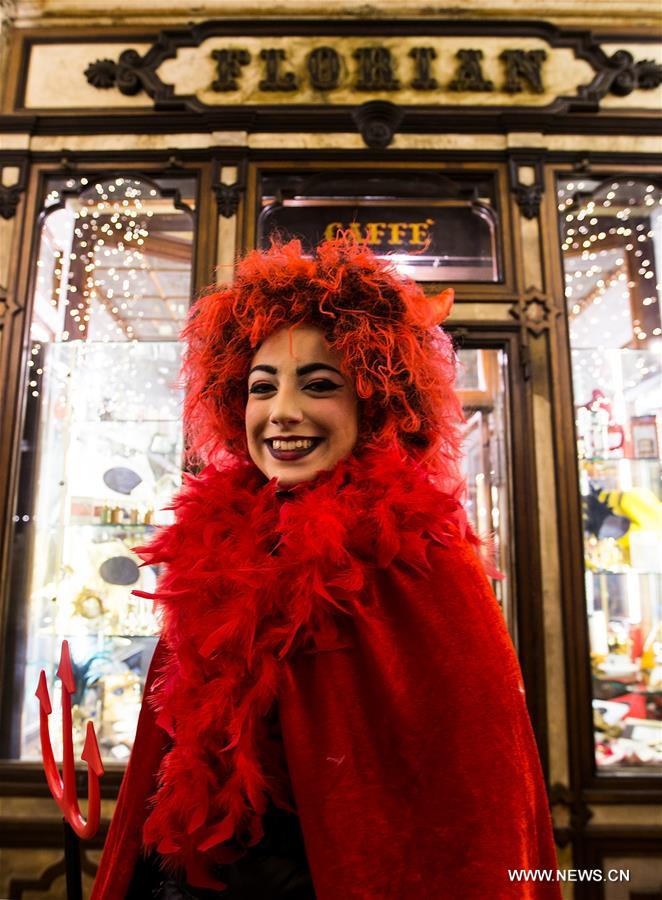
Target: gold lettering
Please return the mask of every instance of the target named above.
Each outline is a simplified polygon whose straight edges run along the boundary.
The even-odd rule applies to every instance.
[[[359,240],[363,240],[363,237],[361,233],[361,225],[355,221],[350,224],[349,228],[352,234]]]
[[[388,242],[391,245],[399,245],[403,243],[403,232],[408,227],[406,223],[395,222],[393,223],[388,223],[388,227],[390,231],[391,236]]]
[[[366,239],[368,243],[373,244],[380,243],[385,233],[385,230],[387,226],[385,222],[371,222],[366,224]]]
[[[425,222],[407,223],[407,227],[411,228],[411,244],[424,245],[429,239],[428,229],[433,223],[433,219],[427,219]]]
[[[343,228],[342,222],[330,222],[326,227],[324,232],[324,236],[325,240],[334,240],[337,231]]]

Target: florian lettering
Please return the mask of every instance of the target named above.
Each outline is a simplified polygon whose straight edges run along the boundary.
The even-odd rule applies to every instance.
[[[310,53],[307,59],[307,64],[311,85],[315,90],[326,91],[338,88],[341,67],[340,56],[334,48],[325,46],[317,48]]]
[[[438,80],[431,75],[431,61],[437,58],[436,50],[432,47],[415,47],[410,50],[409,55],[414,61],[415,76],[411,83],[411,87],[416,90],[435,90],[438,86]]]
[[[221,49],[212,51],[212,58],[216,61],[217,71],[217,78],[212,84],[212,90],[219,92],[239,90],[239,85],[237,80],[241,75],[241,69],[250,62],[250,55],[248,51],[241,49]]]
[[[391,52],[388,48],[379,46],[377,47],[362,47],[355,50],[352,57],[357,60],[359,69],[358,74],[358,79],[355,86],[357,90],[368,91],[380,91],[384,90],[391,91],[400,89],[400,81],[395,78],[394,67],[394,62]]]
[[[527,84],[530,90],[536,93],[544,93],[541,70],[543,61],[548,57],[544,50],[533,50],[529,51],[519,50],[504,50],[499,57],[506,64],[506,81],[502,89],[508,93],[517,93],[524,90],[523,82]]]
[[[447,85],[451,91],[462,92],[476,92],[491,91],[495,88],[493,82],[484,78],[481,67],[481,61],[484,53],[480,50],[468,49],[460,49],[456,55],[460,62],[455,78]]]
[[[324,230],[325,239],[330,240],[334,238],[339,230],[348,230],[358,239],[366,242],[371,245],[383,245],[385,241],[389,247],[420,247],[426,245],[430,239],[429,230],[435,221],[429,218],[421,222],[369,222],[362,225],[356,222],[346,223],[335,221],[329,223]]]
[[[260,57],[265,63],[265,78],[259,82],[259,89],[263,91],[293,91],[298,88],[298,84],[296,76],[293,72],[281,72],[281,63],[285,58],[286,55],[283,49],[268,48],[261,50]]]
[[[397,91],[408,87],[415,91],[432,91],[444,89],[435,76],[434,67],[440,52],[433,46],[413,47],[408,53],[413,69],[411,82],[403,84],[396,76],[397,58],[389,48],[382,46],[359,47],[352,53],[357,66],[354,74],[348,73],[346,64],[342,56],[332,45],[314,47],[306,57],[304,70],[298,74],[288,69],[286,50],[279,48],[263,48],[259,54],[264,66],[263,78],[259,82],[259,90],[271,92],[292,92],[298,90],[300,77],[307,78],[310,86],[314,91],[325,92],[337,89],[343,84],[351,90],[376,92]],[[446,85],[446,90],[456,92],[491,92],[498,89],[508,93],[530,92],[543,93],[542,65],[547,57],[545,50],[503,50],[499,57],[505,68],[505,81],[500,88],[482,72],[483,50],[466,48],[457,51],[458,66],[454,78]],[[251,62],[250,52],[242,49],[224,48],[212,51],[217,76],[211,87],[215,92],[238,91],[244,68]]]

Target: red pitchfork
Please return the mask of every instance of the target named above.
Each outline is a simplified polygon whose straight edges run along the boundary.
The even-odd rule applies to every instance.
[[[63,640],[59,665],[56,675],[61,679],[62,690],[63,765],[61,778],[55,761],[50,738],[48,718],[52,711],[45,672],[41,671],[36,695],[40,703],[40,739],[44,769],[49,788],[64,817],[66,881],[68,900],[82,900],[79,839],[88,839],[94,836],[98,829],[100,817],[100,800],[99,779],[104,772],[93,723],[88,721],[85,741],[81,757],[87,763],[88,783],[88,805],[87,820],[83,817],[78,804],[73,744],[71,696],[76,690],[68,642]]]

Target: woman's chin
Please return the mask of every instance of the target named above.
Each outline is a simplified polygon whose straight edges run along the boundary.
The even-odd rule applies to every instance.
[[[319,472],[328,467],[329,463],[327,448],[317,447],[308,454],[297,459],[276,459],[267,449],[262,458],[262,469],[269,479],[276,478],[279,487],[290,487],[296,484],[313,480]]]
[[[345,456],[340,456],[326,452],[317,453],[313,451],[309,458],[302,458],[298,460],[278,460],[272,457],[261,456],[259,461],[253,456],[253,461],[268,480],[276,479],[279,488],[289,488],[301,483],[309,482],[315,479],[319,473],[332,469]]]
[[[271,478],[276,477],[277,481],[279,487],[291,487],[297,484],[313,480],[324,467],[311,465],[303,466],[296,470],[294,468],[288,469],[284,465],[279,467],[275,467],[269,477]]]

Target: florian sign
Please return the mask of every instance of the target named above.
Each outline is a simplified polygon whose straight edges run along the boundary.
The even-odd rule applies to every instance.
[[[378,45],[356,47],[351,54],[354,65],[349,85],[352,90],[364,92],[395,92],[407,87],[418,92],[436,91],[441,87],[434,64],[438,54],[434,46],[413,46],[408,52],[410,75],[405,79],[398,76],[398,68],[406,68],[389,47]],[[299,74],[288,67],[287,52],[282,48],[266,47],[260,50],[261,75],[258,90],[268,92],[296,92],[303,76],[314,91],[326,92],[338,89],[344,72],[350,68],[345,57],[333,46],[325,45],[316,47],[306,55],[304,72]],[[503,49],[498,58],[503,64],[502,91],[512,94],[522,92],[544,93],[542,66],[547,57],[546,50]],[[495,90],[495,82],[485,77],[482,68],[483,50],[462,48],[456,52],[457,68],[446,88],[456,92],[491,92]],[[211,52],[216,67],[216,76],[210,87],[213,91],[221,93],[238,91],[243,72],[252,62],[250,52],[246,49],[220,48]]]
[[[571,50],[546,47],[540,40],[486,38],[475,42],[460,38],[431,40],[412,37],[374,40],[312,36],[292,38],[209,38],[196,47],[181,47],[160,62],[152,52],[142,58],[135,50],[127,49],[116,59],[95,59],[83,71],[89,84],[101,90],[117,89],[128,97],[145,91],[160,96],[194,97],[205,106],[263,103],[352,104],[376,98],[406,104],[457,102],[461,94],[490,105],[502,99],[510,103],[519,95],[538,106],[557,97],[559,88],[573,93],[582,80],[590,81],[593,73],[585,62],[573,60]]]
[[[625,95],[638,88],[646,89],[660,83],[660,65],[646,60],[637,63],[625,50],[610,59],[586,32],[563,32],[545,23],[529,23],[530,37],[522,25],[511,35],[503,22],[488,26],[477,23],[429,23],[422,37],[420,23],[404,22],[393,23],[391,36],[385,23],[361,23],[354,26],[361,34],[352,34],[352,24],[338,25],[271,23],[268,33],[251,34],[247,23],[208,22],[191,28],[161,34],[155,44],[130,46],[114,58],[89,55],[81,70],[89,89],[104,91],[107,97],[149,95],[161,110],[178,107],[201,110],[212,107],[288,104],[339,106],[383,100],[402,106],[484,106],[552,108],[559,112],[592,106],[593,112],[600,97],[609,92]],[[243,23],[246,33],[238,33]]]
[[[153,117],[191,114],[180,126],[239,132],[316,131],[328,133],[359,130],[370,147],[387,146],[395,132],[429,133],[454,127],[480,131],[503,129],[506,112],[509,130],[570,127],[567,117],[573,113],[594,114],[636,91],[632,109],[656,110],[662,68],[649,44],[641,44],[645,58],[636,59],[631,49],[604,49],[589,32],[562,30],[546,22],[464,21],[262,20],[206,21],[184,28],[163,31],[151,40],[89,35],[72,35],[55,42],[37,37],[24,42],[21,70],[27,74],[15,98],[15,111],[96,116],[102,131],[109,115],[148,109]]]
[[[193,96],[205,105],[269,102],[337,104],[363,102],[372,98],[404,103],[439,103],[447,94],[457,102],[458,95],[483,96],[484,102],[521,95],[533,99],[536,105],[551,97],[546,84],[546,67],[553,73],[549,81],[558,84],[558,64],[565,73],[572,54],[562,50],[557,60],[554,51],[539,42],[516,39],[510,43],[487,38],[481,46],[467,46],[468,40],[422,42],[420,38],[372,41],[353,37],[345,40],[316,38],[209,39],[196,48],[183,47],[151,70],[149,52],[145,58],[132,49],[123,52],[117,61],[97,58],[83,71],[89,84],[102,91],[115,88],[128,97],[155,86],[156,93]],[[582,62],[579,69],[565,78],[569,90],[576,89],[577,77],[591,78],[591,69]]]

